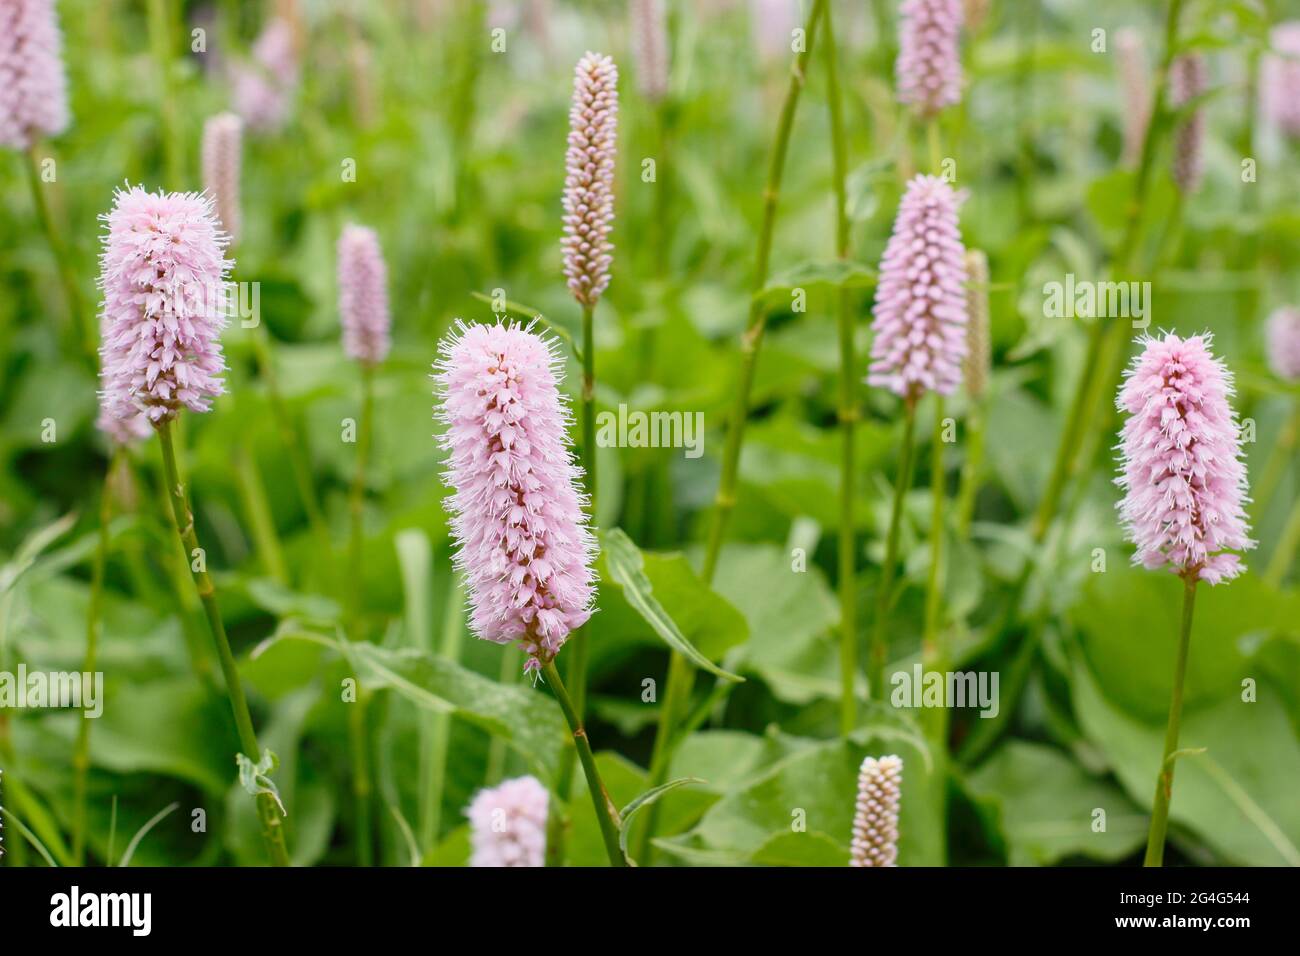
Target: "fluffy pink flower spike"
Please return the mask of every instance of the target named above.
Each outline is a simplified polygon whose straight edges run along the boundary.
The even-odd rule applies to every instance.
[[[234,113],[218,113],[205,122],[202,139],[201,162],[205,190],[213,199],[219,223],[234,243],[238,242],[241,229],[240,178],[243,123]]]
[[[1205,136],[1205,117],[1203,109],[1197,107],[1175,133],[1173,164],[1173,177],[1180,191],[1186,194],[1195,192],[1203,176],[1203,144]],[[1171,105],[1175,108],[1180,107],[1204,93],[1208,83],[1207,67],[1201,55],[1193,53],[1177,57],[1171,65],[1169,79],[1171,91]]]
[[[900,102],[911,105],[921,117],[928,119],[960,101],[962,78],[959,50],[959,40],[964,14],[962,0],[904,0],[900,9],[900,43],[896,66],[896,81]]]
[[[1284,134],[1293,138],[1300,137],[1300,21],[1293,20],[1276,25],[1270,35],[1271,52],[1262,60],[1260,80],[1261,107],[1268,120]]]
[[[1127,492],[1118,506],[1128,538],[1138,547],[1133,561],[1154,569],[1165,566],[1182,576],[1214,584],[1238,576],[1244,569],[1236,552],[1252,548],[1244,509],[1248,488],[1240,446],[1239,426],[1228,400],[1233,391],[1230,371],[1209,351],[1209,334],[1183,339],[1168,333],[1163,339],[1145,338],[1144,348],[1128,370],[1116,403],[1128,416],[1121,433],[1121,476],[1115,480]]]
[[[593,307],[609,283],[613,247],[609,240],[614,214],[613,187],[618,109],[617,68],[610,57],[588,52],[578,63],[575,72],[566,163],[566,178],[563,199],[564,221],[564,271],[569,289],[580,304]]]
[[[65,71],[62,55],[62,37],[53,0],[3,0],[0,4],[0,146],[26,150],[38,136],[52,136],[61,133],[70,123]]]
[[[927,389],[949,396],[960,386],[963,361],[967,353],[968,306],[965,291],[965,252],[958,226],[958,206],[963,198],[938,177],[918,175],[910,182],[900,204],[892,234],[881,261],[874,313],[869,384],[885,388],[912,402]]]
[[[345,350],[350,358],[368,365],[378,364],[387,356],[390,346],[390,316],[387,286],[387,272],[377,236],[373,230],[358,225],[350,224],[344,227],[338,242],[338,268],[339,300]]]
[[[568,411],[557,385],[561,359],[553,342],[517,325],[459,325],[444,341],[435,367],[439,401],[438,417],[448,426],[441,443],[450,453],[447,477],[455,493],[447,500],[457,549],[455,560],[466,580],[472,609],[471,626],[479,638],[502,644],[516,641],[529,656],[524,670],[538,670],[558,653],[571,631],[585,623],[592,613],[594,540],[578,489],[581,473],[567,444]]]
[[[266,25],[252,48],[252,61],[236,64],[232,77],[232,92],[235,110],[252,131],[259,132],[272,132],[283,126],[289,116],[291,101],[299,81],[300,66],[292,24],[281,18],[273,18]]]
[[[1266,324],[1266,331],[1268,358],[1269,365],[1278,377],[1287,381],[1300,381],[1300,308],[1284,306],[1275,310],[1269,317]]]
[[[191,193],[149,193],[138,187],[117,191],[113,210],[104,218],[109,229],[103,240],[100,283],[104,298],[101,317],[101,402],[113,418],[127,420],[142,412],[152,424],[175,417],[183,406],[197,412],[209,411],[211,399],[225,391],[220,375],[225,367],[219,337],[226,324],[224,310],[227,276],[233,263],[223,255],[229,238],[219,231],[210,197]]]
[[[479,791],[466,811],[471,827],[471,867],[541,867],[545,865],[546,830],[548,811],[548,791],[535,777],[526,776],[504,781],[498,786]]]

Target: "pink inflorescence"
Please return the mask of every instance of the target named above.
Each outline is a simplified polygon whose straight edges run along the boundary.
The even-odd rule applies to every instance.
[[[1300,21],[1288,21],[1275,26],[1270,35],[1272,52],[1264,57],[1261,67],[1260,86],[1261,105],[1267,118],[1286,135],[1300,138]]]
[[[633,49],[636,61],[638,87],[644,97],[652,102],[660,102],[667,95],[669,75],[669,58],[666,16],[664,0],[631,0],[630,8]]]
[[[1237,576],[1244,568],[1235,552],[1251,548],[1244,506],[1248,489],[1237,420],[1228,400],[1233,391],[1230,371],[1209,351],[1209,334],[1183,339],[1169,333],[1162,339],[1148,338],[1126,375],[1116,403],[1129,416],[1121,431],[1121,476],[1115,480],[1127,492],[1118,506],[1129,538],[1138,547],[1133,561],[1152,569],[1168,565],[1172,571],[1214,584]]]
[[[959,50],[959,37],[963,19],[962,0],[904,0],[900,9],[900,43],[896,66],[896,77],[899,101],[914,107],[921,117],[930,118],[960,101],[962,78]]]
[[[594,543],[578,488],[581,473],[567,445],[568,410],[556,385],[561,362],[553,343],[518,325],[459,325],[443,343],[435,374],[441,404],[438,417],[449,426],[441,442],[450,452],[448,479],[455,492],[448,501],[457,548],[456,563],[465,576],[473,610],[472,627],[479,637],[502,645],[516,640],[529,656],[525,670],[536,670],[555,657],[571,631],[585,623],[592,613]]]
[[[110,410],[107,404],[101,402],[100,410],[95,423],[96,428],[105,434],[112,443],[119,445],[128,445],[145,438],[151,433],[151,427],[146,417],[138,411],[125,418],[118,418]]]
[[[878,758],[866,757],[861,765],[850,852],[850,867],[893,867],[897,865],[899,831],[898,827],[903,763],[900,757],[891,755]]]
[[[344,227],[338,242],[338,275],[340,312],[343,329],[345,351],[351,359],[372,365],[382,362],[390,348],[390,317],[387,286],[387,271],[377,236],[372,229],[353,224]]]
[[[1203,172],[1203,142],[1205,134],[1205,118],[1203,109],[1197,108],[1179,126],[1176,133],[1173,161],[1173,176],[1178,187],[1185,195],[1195,191],[1201,180]],[[1205,61],[1201,55],[1193,53],[1177,57],[1170,66],[1171,105],[1177,109],[1205,92],[1207,84],[1207,71]]]
[[[234,243],[238,241],[241,225],[240,185],[242,122],[236,114],[226,112],[213,115],[204,124],[201,157],[204,189],[212,198],[219,223]]]
[[[614,215],[613,191],[618,105],[616,65],[608,56],[587,52],[578,63],[575,72],[566,163],[566,178],[563,199],[564,221],[564,271],[569,289],[580,304],[593,307],[609,283],[613,247],[609,240]]]
[[[225,367],[219,337],[225,325],[226,280],[233,263],[224,256],[228,238],[218,228],[210,198],[194,193],[150,193],[137,186],[116,192],[113,210],[104,217],[108,231],[103,240],[100,283],[103,294],[101,365],[102,403],[113,418],[127,420],[142,412],[153,423],[175,417],[182,405],[196,412],[208,411],[211,399],[225,391],[220,375]]]
[[[1300,380],[1300,309],[1292,306],[1284,306],[1275,310],[1269,317],[1266,324],[1266,331],[1268,358],[1270,366],[1278,377],[1288,381]]]
[[[963,198],[938,177],[918,175],[909,183],[898,212],[880,267],[874,314],[869,384],[888,389],[911,401],[928,389],[944,395],[952,394],[960,384],[967,343],[968,306],[966,301],[964,251],[958,225],[958,207]]]
[[[53,0],[3,0],[0,4],[0,146],[25,150],[37,136],[56,136],[68,126],[69,116],[65,70],[62,55],[62,37]]]
[[[1122,97],[1120,105],[1123,134],[1122,161],[1126,166],[1134,166],[1138,163],[1149,123],[1151,104],[1148,70],[1141,37],[1137,30],[1131,27],[1123,27],[1116,31],[1115,48],[1120,77]]]
[[[232,78],[234,108],[252,131],[263,132],[274,131],[282,126],[288,117],[291,101],[299,79],[300,66],[291,24],[284,19],[274,18],[268,22],[253,46],[251,62],[236,64]]]
[[[466,811],[471,827],[471,867],[542,867],[545,863],[546,833],[548,806],[548,791],[534,776],[525,776],[504,781],[498,786],[479,791]]]

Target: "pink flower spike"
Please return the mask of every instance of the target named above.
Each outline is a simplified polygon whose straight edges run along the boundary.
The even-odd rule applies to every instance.
[[[1122,162],[1126,167],[1134,167],[1138,163],[1149,123],[1151,104],[1149,73],[1141,36],[1134,27],[1123,27],[1116,31],[1114,43],[1121,86],[1121,117],[1123,133]]]
[[[1275,310],[1269,317],[1266,324],[1266,333],[1269,365],[1278,377],[1287,381],[1300,381],[1300,309],[1292,306],[1284,306]]]
[[[65,130],[69,123],[67,87],[62,51],[63,40],[53,0],[4,0],[0,5],[0,146],[26,150],[39,136],[54,136]]]
[[[664,0],[631,0],[629,8],[638,87],[642,95],[651,102],[658,103],[667,95],[669,80],[669,58],[666,13]]]
[[[1118,408],[1129,415],[1121,432],[1121,475],[1115,481],[1126,493],[1118,506],[1128,538],[1137,546],[1134,562],[1152,569],[1168,566],[1173,572],[1215,584],[1235,577],[1245,569],[1235,552],[1253,548],[1244,509],[1248,488],[1236,416],[1228,401],[1233,392],[1231,373],[1209,350],[1209,334],[1182,339],[1169,333],[1162,339],[1145,337],[1143,352],[1133,360],[1117,399]]]
[[[963,198],[938,177],[919,175],[912,179],[903,196],[890,238],[880,264],[872,329],[874,333],[868,382],[912,401],[926,390],[949,396],[960,386],[963,361],[967,353],[968,305],[964,285],[966,280],[965,253],[958,225],[958,207]]]
[[[292,24],[283,19],[274,17],[266,25],[252,48],[252,61],[236,64],[232,77],[232,90],[235,109],[252,131],[259,132],[272,132],[282,127],[288,118],[292,98],[298,84],[300,69]]]
[[[232,244],[238,241],[241,225],[240,185],[242,122],[236,114],[226,112],[212,116],[205,122],[202,141],[202,170],[205,191],[212,197],[219,223],[231,239]]]
[[[549,796],[547,790],[534,776],[525,776],[504,781],[498,786],[478,791],[466,812],[471,828],[471,867],[541,867],[545,865],[546,832]]]
[[[879,758],[866,757],[861,765],[850,852],[850,867],[896,867],[899,834],[898,825],[903,763],[898,756],[890,755]]]
[[[1300,137],[1300,21],[1293,20],[1278,24],[1270,34],[1271,52],[1263,58],[1260,76],[1260,93],[1262,110],[1269,121],[1283,133],[1292,138]]]
[[[104,298],[101,316],[101,402],[114,419],[128,420],[141,411],[152,424],[176,417],[182,405],[196,412],[208,412],[211,399],[225,391],[220,374],[225,368],[219,336],[226,324],[225,310],[227,274],[234,263],[224,257],[229,238],[219,231],[210,197],[192,193],[148,193],[138,186],[116,192],[113,210],[103,218],[109,230],[103,239],[100,285]]]
[[[900,8],[899,52],[896,63],[896,78],[899,102],[911,105],[922,118],[932,118],[944,109],[960,101],[962,78],[959,50],[959,38],[964,14],[961,0],[904,0]]]
[[[1182,194],[1191,194],[1199,186],[1203,173],[1203,143],[1205,135],[1205,118],[1203,109],[1197,108],[1178,128],[1175,134],[1173,177]],[[1200,54],[1186,54],[1176,58],[1170,66],[1171,107],[1177,109],[1205,92],[1207,85],[1207,71],[1204,59]]]
[[[130,445],[149,436],[152,430],[148,420],[143,414],[137,411],[125,418],[117,418],[102,403],[95,425],[113,444],[123,446]]]
[[[435,416],[449,427],[440,442],[449,453],[448,482],[455,492],[446,502],[457,547],[455,561],[465,578],[472,608],[471,627],[478,637],[501,645],[516,641],[529,656],[525,669],[535,671],[557,655],[571,631],[585,623],[592,613],[594,540],[578,489],[581,473],[568,446],[569,413],[557,384],[562,361],[554,343],[516,324],[468,325],[461,323],[442,343],[435,373],[439,406]]]
[[[578,63],[575,72],[566,163],[566,178],[563,199],[564,221],[564,273],[570,290],[580,305],[594,306],[609,283],[613,247],[609,240],[614,214],[613,188],[618,110],[617,69],[610,57],[588,52]]]
[[[338,273],[340,314],[343,328],[345,351],[350,358],[365,364],[374,365],[383,361],[389,350],[390,317],[387,287],[387,272],[377,236],[372,229],[350,224],[344,227],[338,242]]]

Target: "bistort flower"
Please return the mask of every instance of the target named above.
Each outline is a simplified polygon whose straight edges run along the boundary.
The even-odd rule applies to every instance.
[[[1199,186],[1203,172],[1203,144],[1205,133],[1205,118],[1203,109],[1197,107],[1179,126],[1175,134],[1173,162],[1173,175],[1176,185],[1183,194],[1191,194]],[[1204,59],[1201,55],[1193,53],[1177,57],[1171,64],[1169,77],[1171,106],[1177,109],[1204,93],[1207,86],[1207,71]]]
[[[878,758],[866,757],[861,765],[851,844],[850,867],[893,867],[897,865],[899,831],[898,826],[902,769],[902,760],[898,756],[891,755]]]
[[[252,131],[263,132],[276,131],[288,118],[292,98],[298,84],[300,68],[292,24],[283,19],[274,17],[266,25],[252,48],[252,61],[236,64],[232,78],[234,108]]]
[[[904,0],[900,8],[899,37],[899,51],[896,63],[896,79],[899,102],[911,105],[922,118],[932,118],[944,109],[960,101],[962,77],[959,49],[959,39],[963,18],[962,0]]]
[[[1126,492],[1118,506],[1126,533],[1137,549],[1133,560],[1151,569],[1168,566],[1172,571],[1214,584],[1237,576],[1244,568],[1235,552],[1251,548],[1244,506],[1248,489],[1237,418],[1228,401],[1233,391],[1231,373],[1209,350],[1209,334],[1182,339],[1169,333],[1162,338],[1145,338],[1142,353],[1134,359],[1119,393],[1116,405],[1129,416],[1121,432],[1121,475],[1115,480]]]
[[[1269,317],[1266,324],[1266,332],[1268,359],[1269,365],[1278,377],[1287,381],[1300,380],[1300,309],[1292,306],[1284,306],[1275,310]]]
[[[666,15],[664,0],[630,0],[632,42],[636,63],[636,72],[638,87],[642,95],[651,102],[660,102],[667,95],[669,76],[669,59]]]
[[[150,193],[137,186],[116,192],[113,210],[104,217],[108,230],[103,239],[100,284],[104,298],[101,317],[101,399],[111,417],[125,421],[141,411],[152,424],[175,417],[183,405],[197,412],[209,411],[211,399],[225,391],[220,375],[225,366],[219,337],[225,326],[226,281],[233,263],[223,255],[229,240],[216,223],[211,198],[195,193]]]
[[[62,36],[53,0],[4,0],[0,5],[0,146],[26,150],[38,136],[55,136],[70,124],[65,69],[62,54]]]
[[[958,225],[958,207],[963,198],[940,178],[920,174],[911,180],[901,201],[892,234],[881,261],[874,312],[872,348],[868,382],[912,401],[927,389],[946,395],[952,394],[961,382],[962,363],[967,353],[966,331],[967,321],[965,254]]]
[[[218,222],[234,243],[238,241],[241,225],[240,185],[242,122],[236,114],[226,112],[214,115],[205,122],[202,140],[202,168],[204,188],[213,200]]]
[[[1289,137],[1300,137],[1300,21],[1288,21],[1275,26],[1270,35],[1271,52],[1263,58],[1260,75],[1260,94],[1263,111],[1270,122]]]
[[[594,541],[578,490],[581,473],[568,446],[569,414],[557,384],[562,361],[553,342],[515,324],[471,325],[462,324],[443,342],[435,368],[440,404],[437,416],[449,426],[441,442],[450,453],[447,477],[455,493],[447,500],[457,547],[455,562],[466,580],[472,609],[471,626],[479,637],[499,644],[518,642],[529,656],[525,670],[537,670],[556,656],[571,631],[583,624],[592,614]]]
[[[563,199],[564,221],[564,272],[569,289],[580,304],[593,307],[609,283],[613,247],[609,240],[614,215],[613,191],[618,105],[616,65],[608,56],[588,52],[578,63],[575,74],[566,160],[566,177]]]
[[[1149,77],[1141,36],[1132,26],[1117,30],[1114,41],[1121,86],[1121,118],[1123,134],[1122,161],[1125,166],[1133,167],[1138,163],[1149,123],[1151,104]]]
[[[471,867],[541,867],[545,865],[546,832],[548,808],[548,791],[533,775],[504,781],[496,787],[479,790],[466,812],[471,828]]]
[[[369,365],[379,364],[387,356],[390,346],[390,317],[387,286],[387,272],[377,236],[372,229],[353,224],[344,226],[337,246],[338,264],[339,301],[345,351],[350,358]]]

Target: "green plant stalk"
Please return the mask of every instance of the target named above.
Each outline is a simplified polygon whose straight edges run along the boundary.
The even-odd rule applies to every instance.
[[[241,439],[235,447],[233,457],[234,469],[243,509],[249,522],[255,549],[264,573],[281,586],[287,587],[289,583],[288,571],[261,473],[246,439]]]
[[[1282,533],[1268,564],[1265,574],[1265,581],[1275,588],[1279,588],[1285,579],[1293,561],[1297,547],[1300,543],[1300,498],[1298,498],[1292,507]]]
[[[672,754],[682,736],[680,730],[674,738],[674,732],[689,700],[693,685],[694,667],[676,650],[670,652],[669,666],[664,698],[660,708],[649,770],[650,787],[658,786],[666,781]],[[645,808],[643,824],[638,833],[637,851],[633,856],[645,866],[651,865],[654,854],[652,840],[658,820],[658,801]]]
[[[161,135],[167,183],[169,190],[180,190],[184,184],[182,149],[176,93],[178,82],[174,67],[176,42],[174,3],[170,0],[148,0],[148,30],[152,52],[159,72]]]
[[[1281,430],[1278,440],[1271,447],[1259,481],[1254,486],[1253,492],[1257,519],[1264,515],[1271,501],[1277,486],[1286,470],[1291,451],[1295,447],[1297,438],[1300,434],[1300,399],[1297,399],[1294,410]]]
[[[34,203],[41,226],[51,250],[65,295],[69,315],[71,335],[77,340],[78,348],[93,361],[96,353],[96,344],[85,313],[76,277],[76,273],[67,248],[55,224],[44,192],[40,171],[40,161],[37,155],[38,144],[34,142],[25,152],[28,177]]]
[[[969,538],[976,498],[983,469],[984,449],[985,412],[982,398],[972,400],[966,423],[966,454],[962,469],[956,509],[958,533],[964,541]]]
[[[105,571],[110,542],[109,525],[112,516],[111,499],[108,477],[114,470],[121,452],[115,449],[106,470],[98,517],[99,521],[96,548],[92,561],[91,586],[87,619],[87,638],[82,674],[94,674],[96,667],[98,644],[102,628],[102,615]],[[75,865],[80,866],[84,864],[89,760],[90,720],[83,714],[79,723],[73,758],[74,780],[74,818],[72,855]]]
[[[906,494],[911,485],[914,456],[914,438],[916,411],[915,398],[907,398],[905,405],[904,428],[900,453],[899,466],[886,542],[886,547],[877,596],[875,620],[872,635],[868,668],[868,684],[873,699],[881,700],[885,699],[884,669],[886,662],[887,645],[886,634],[892,597],[892,590],[899,545],[902,515]]]
[[[204,651],[201,635],[197,624],[198,610],[197,598],[188,581],[190,557],[185,551],[180,528],[176,523],[174,512],[168,505],[170,497],[166,487],[166,475],[160,475],[158,493],[162,497],[166,523],[175,536],[176,548],[172,549],[170,559],[164,551],[162,560],[174,594],[180,606],[182,632],[196,677],[206,685],[215,687],[216,683],[210,661]]]
[[[1188,655],[1197,580],[1193,575],[1184,575],[1184,601],[1175,668],[1173,689],[1161,766],[1156,785],[1148,842],[1144,862],[1146,867],[1158,867],[1162,864],[1172,790],[1183,702],[1185,673]]]
[[[192,559],[189,564],[195,587],[207,617],[225,682],[242,749],[247,758],[257,763],[261,754],[247,702],[216,598],[215,589],[205,564],[196,565]],[[172,433],[172,422],[165,418],[156,428],[162,449],[164,484],[185,554],[193,558],[197,552],[202,553],[197,538],[190,503],[178,468]],[[263,837],[273,864],[277,866],[289,866],[289,860],[285,846],[283,826],[276,803],[271,794],[263,793],[256,796]]]
[[[350,493],[349,579],[348,584],[347,634],[350,641],[363,641],[361,608],[363,591],[362,562],[365,474],[370,449],[373,414],[373,366],[362,362],[361,371],[362,406],[358,423],[357,444],[357,465]],[[358,863],[365,868],[373,864],[373,836],[371,830],[371,789],[365,715],[367,700],[357,675],[356,699],[349,709],[348,718],[349,745],[352,762],[352,779],[355,802]]]
[[[857,362],[855,354],[854,323],[847,290],[841,287],[836,293],[840,369],[838,417],[841,435],[840,520],[838,539],[838,578],[841,617],[840,650],[841,701],[840,714],[841,733],[848,734],[857,724],[856,678],[857,674],[856,582],[855,453],[856,422],[859,416],[857,404]],[[824,51],[833,161],[833,182],[836,216],[836,254],[841,261],[848,261],[850,234],[846,195],[847,153],[832,12],[828,4],[824,14]]]
[[[487,759],[484,786],[493,786],[501,782],[504,777],[507,757],[507,748],[505,740],[494,734],[490,739]],[[514,648],[507,646],[502,649],[498,678],[498,683],[508,686],[515,684],[521,672],[519,657]]]
[[[594,756],[582,722],[552,660],[545,664],[542,671],[571,729],[575,746],[587,780],[601,834],[612,866],[625,868],[628,864],[619,845],[621,822],[618,811],[614,806],[599,775]]]
[[[935,395],[935,418],[931,454],[932,513],[930,531],[930,566],[928,572],[924,625],[924,652],[930,663],[937,665],[946,658],[940,637],[942,630],[940,619],[942,591],[942,575],[945,489],[944,480],[944,404],[942,396]]]
[[[316,491],[301,433],[292,420],[279,388],[270,338],[263,325],[259,323],[252,338],[260,375],[267,388],[268,400],[279,431],[282,444],[287,451],[296,486],[310,526],[318,541],[324,556],[328,557],[331,553],[330,536]]]
[[[702,574],[705,584],[712,585],[729,517],[735,506],[740,454],[758,357],[768,317],[758,297],[767,280],[780,189],[798,102],[807,80],[807,65],[815,44],[817,28],[827,8],[826,0],[815,0],[805,22],[806,47],[796,56],[778,120],[773,150],[764,186],[762,218],[757,242],[751,301],[746,329],[741,340],[741,370],[725,443],[721,476],[707,538]],[[654,746],[661,752],[658,769],[652,764],[649,788],[664,784],[674,745],[671,731],[676,714],[669,704],[688,698],[695,668],[671,653],[665,699]],[[658,818],[658,802],[647,807],[638,858],[646,861]]]
[[[435,845],[441,829],[441,809],[446,785],[451,723],[450,715],[444,713],[424,714],[429,726],[429,774],[421,801],[420,824],[421,851],[427,852]],[[464,629],[463,624],[462,591],[454,574],[449,587],[448,601],[442,631],[441,658],[453,662],[459,662]]]

